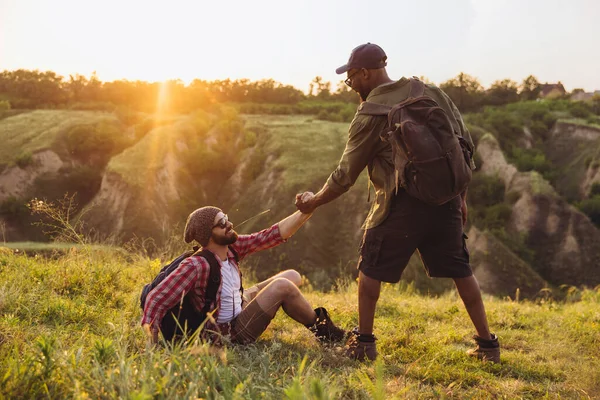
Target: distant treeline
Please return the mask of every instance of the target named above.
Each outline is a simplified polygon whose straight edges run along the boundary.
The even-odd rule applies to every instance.
[[[357,101],[356,95],[348,89],[342,87],[336,92],[331,92],[318,77],[313,83],[315,94],[307,95],[291,85],[284,85],[273,80],[251,81],[247,79],[206,81],[197,79],[186,85],[181,80],[171,80],[163,82],[153,82],[120,80],[109,82],[102,82],[94,74],[90,78],[80,75],[72,75],[67,79],[51,71],[40,72],[20,69],[13,71],[4,71],[0,73],[0,100],[3,104],[2,108],[25,109],[49,108],[96,109],[113,109],[117,107],[126,107],[136,111],[155,112],[158,108],[165,112],[185,113],[195,110],[209,108],[212,104],[227,103],[261,103],[293,105],[309,98],[313,98],[348,102]]]
[[[242,107],[242,111],[280,113],[305,113],[308,107],[290,107],[306,101],[332,102],[358,104],[358,96],[342,82],[338,82],[334,90],[331,83],[317,77],[310,83],[308,95],[291,85],[286,85],[270,80],[251,81],[247,79],[206,81],[197,79],[186,85],[181,80],[171,80],[163,82],[153,82],[120,80],[102,83],[94,74],[90,78],[80,75],[72,75],[66,78],[51,71],[44,72],[20,69],[0,72],[0,109],[68,108],[73,109],[110,110],[121,107],[144,112],[154,112],[158,110],[169,113],[186,113],[199,109],[209,109],[213,104],[226,103],[275,105],[279,107]],[[538,99],[543,86],[534,76],[529,76],[520,84],[509,79],[496,81],[486,90],[477,79],[461,72],[457,77],[439,84],[463,112],[477,111],[487,105],[502,105],[524,100]],[[565,97],[566,93],[558,95]]]

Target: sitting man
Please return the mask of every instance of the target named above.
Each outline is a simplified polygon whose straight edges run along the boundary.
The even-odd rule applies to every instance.
[[[199,313],[185,322],[188,334],[201,327],[206,315],[213,315],[205,321],[204,329],[229,337],[233,343],[245,344],[254,342],[266,329],[280,307],[293,319],[310,329],[320,341],[342,341],[347,333],[333,324],[325,308],[313,309],[297,287],[301,284],[301,275],[294,270],[286,270],[248,289],[242,295],[240,271],[237,262],[255,252],[271,248],[285,242],[310,218],[310,214],[303,214],[298,211],[267,229],[248,235],[238,235],[228,217],[219,208],[208,206],[197,209],[188,216],[184,236],[186,244],[196,240],[204,249],[187,258],[147,295],[142,322],[144,329],[154,342],[158,342],[158,333],[161,329],[161,323],[173,307],[183,303],[186,294],[196,311],[204,310],[205,314]],[[211,258],[219,264],[221,277],[214,303],[206,305],[211,265]],[[169,340],[173,334],[163,331],[164,338]],[[180,329],[184,325],[180,319],[177,323]]]

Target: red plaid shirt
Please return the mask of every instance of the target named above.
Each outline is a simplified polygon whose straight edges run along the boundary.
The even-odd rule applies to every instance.
[[[197,310],[203,310],[205,294],[209,277],[210,266],[206,259],[200,256],[191,256],[181,262],[179,266],[148,294],[145,304],[144,313],[141,324],[151,324],[153,332],[158,332],[160,324],[167,311],[179,303],[187,293],[192,292],[191,299]],[[249,235],[240,235],[235,243],[231,245],[237,252],[240,261],[246,256],[255,252],[271,248],[286,241],[280,235],[279,224],[275,224],[269,228]],[[227,251],[229,261],[239,272],[239,268],[231,251]],[[213,306],[210,311],[215,311],[213,317],[216,322],[218,317],[219,307]],[[216,304],[220,306],[221,285],[217,291]],[[213,325],[207,322],[207,328],[214,329]],[[221,261],[217,256],[217,260]]]

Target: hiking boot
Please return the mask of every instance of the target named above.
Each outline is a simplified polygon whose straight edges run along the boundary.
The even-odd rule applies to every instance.
[[[476,335],[472,337],[475,340],[477,347],[473,349],[468,350],[467,353],[470,356],[475,357],[481,360],[486,361],[490,361],[494,363],[500,363],[500,348],[498,338],[495,334],[491,334],[492,340],[487,340],[482,338]]]
[[[343,340],[348,333],[334,324],[330,318],[326,309],[322,307],[319,307],[314,310],[317,316],[316,322],[307,328],[314,333],[317,339],[322,342],[338,342]]]
[[[352,359],[363,361],[366,359],[374,361],[377,358],[376,339],[374,335],[361,335],[356,327],[351,333],[345,345],[346,351],[346,356]]]

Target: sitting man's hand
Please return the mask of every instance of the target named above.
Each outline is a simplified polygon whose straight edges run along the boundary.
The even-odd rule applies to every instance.
[[[311,214],[316,208],[316,202],[314,201],[315,197],[314,193],[308,191],[306,192],[297,194],[296,197],[295,204],[298,210],[305,214]]]
[[[154,344],[158,342],[158,337],[157,333],[153,332],[150,324],[143,324],[142,327],[147,337],[150,341],[150,342]]]

